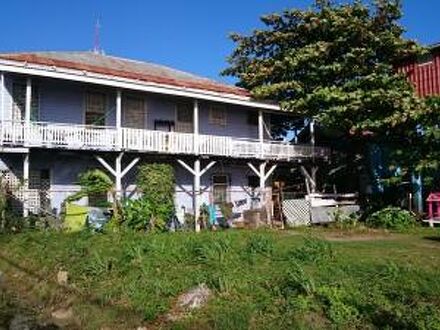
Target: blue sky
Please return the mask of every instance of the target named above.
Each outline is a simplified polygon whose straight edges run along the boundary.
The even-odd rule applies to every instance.
[[[228,38],[228,34],[233,31],[245,33],[259,26],[258,16],[292,7],[305,7],[311,4],[311,0],[144,0],[23,0],[19,1],[3,0],[0,24],[0,52],[36,50],[89,50],[93,48],[94,26],[96,19],[100,16],[101,26],[101,46],[108,54],[155,62],[188,71],[219,80],[229,80],[218,75],[226,65],[225,57],[231,52],[233,45]],[[440,10],[440,0],[404,0],[405,17],[403,23],[408,30],[407,35],[423,43],[428,44],[440,41],[440,24],[438,24],[438,14]]]

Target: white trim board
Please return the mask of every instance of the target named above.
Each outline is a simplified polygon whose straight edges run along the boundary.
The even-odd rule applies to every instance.
[[[198,89],[188,88],[150,82],[139,81],[120,77],[98,74],[92,72],[70,69],[40,65],[22,62],[0,59],[0,71],[36,76],[67,80],[87,83],[107,86],[138,91],[169,95],[179,96],[230,104],[275,111],[280,111],[280,106],[273,104],[269,104],[252,100],[249,97]]]

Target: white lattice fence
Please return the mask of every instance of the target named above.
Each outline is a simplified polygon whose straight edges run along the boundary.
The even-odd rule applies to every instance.
[[[297,226],[303,226],[311,224],[311,207],[310,202],[304,199],[285,199],[282,203],[283,212],[286,220],[286,225],[294,227]]]

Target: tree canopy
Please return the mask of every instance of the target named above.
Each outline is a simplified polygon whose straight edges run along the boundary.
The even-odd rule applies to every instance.
[[[400,74],[396,72],[396,66],[409,57],[416,56],[423,51],[415,42],[403,38],[404,29],[398,24],[402,14],[400,0],[378,0],[368,4],[361,1],[356,1],[344,4],[336,4],[331,1],[317,0],[314,6],[306,10],[287,10],[280,14],[272,14],[260,18],[266,28],[254,31],[251,35],[232,34],[232,39],[236,44],[236,48],[229,58],[230,66],[222,74],[238,77],[239,85],[250,90],[254,97],[261,99],[271,99],[279,102],[283,110],[309,118],[315,118],[324,125],[348,134],[361,136],[372,135],[384,137],[400,131],[400,126],[415,122],[423,105],[415,95],[411,84]]]

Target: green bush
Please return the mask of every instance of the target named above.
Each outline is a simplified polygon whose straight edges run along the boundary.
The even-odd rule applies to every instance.
[[[408,211],[395,207],[388,207],[374,213],[368,217],[366,223],[369,227],[376,228],[380,228],[394,230],[406,230],[416,226],[417,224],[416,219],[414,215]]]
[[[137,187],[142,191],[142,196],[136,200],[129,200],[124,203],[123,210],[123,216],[125,225],[131,229],[144,231],[147,230],[164,230],[167,222],[174,214],[174,201],[175,179],[173,167],[168,164],[161,164],[155,163],[153,164],[146,164],[139,167],[139,172],[137,178]]]

